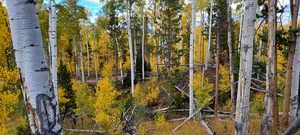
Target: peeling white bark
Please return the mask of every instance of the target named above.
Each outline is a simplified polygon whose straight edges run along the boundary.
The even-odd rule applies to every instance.
[[[45,57],[43,47],[42,37],[34,2],[29,0],[10,0],[6,2],[7,6],[11,30],[12,33],[13,45],[15,52],[17,66],[21,73],[23,89],[25,104],[27,111],[28,116],[29,124],[32,134],[43,134],[60,135],[61,131],[61,127],[57,118],[56,108],[58,104],[55,99],[56,99],[54,94],[48,67]]]
[[[245,17],[243,20],[243,25],[242,29],[244,32],[241,39],[240,66],[239,78],[238,89],[237,100],[236,111],[236,115],[235,120],[236,124],[235,126],[236,130],[235,134],[238,135],[247,135],[248,133],[247,129],[248,127],[249,104],[251,79],[252,68],[253,58],[252,60],[253,55],[253,51],[254,31],[254,25],[256,17],[257,0],[245,0]]]

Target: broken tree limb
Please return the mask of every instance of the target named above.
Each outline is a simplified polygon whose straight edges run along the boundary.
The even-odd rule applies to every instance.
[[[175,130],[177,130],[181,127],[187,122],[191,119],[198,113],[201,111],[201,108],[199,109],[191,115],[181,123],[171,131],[174,133],[177,131]]]
[[[105,135],[105,132],[104,131],[96,130],[91,130],[77,129],[63,129],[64,132],[68,132],[79,133],[94,134],[101,135]]]

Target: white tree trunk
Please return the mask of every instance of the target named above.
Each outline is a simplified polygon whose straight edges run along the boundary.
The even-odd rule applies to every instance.
[[[57,73],[57,29],[57,11],[55,5],[55,0],[50,0],[49,3],[49,40],[51,52],[51,74],[53,87],[54,95],[56,101],[58,104],[58,90]],[[59,106],[57,103],[56,110],[56,119],[59,119]]]
[[[73,43],[71,44],[73,44],[75,56],[74,55],[75,59],[75,73],[76,71],[75,75],[76,73],[76,78],[79,77],[79,69],[78,62],[77,51],[77,47],[75,43],[75,38],[73,38]]]
[[[145,55],[144,57],[145,53],[145,17],[144,12],[144,8],[143,6],[142,15],[142,22],[143,20],[142,25],[142,33],[143,31],[142,38],[142,78],[144,81],[145,77]]]
[[[194,100],[193,83],[193,79],[194,73],[193,69],[194,67],[194,43],[195,29],[196,17],[195,0],[192,0],[192,22],[190,38],[190,47],[189,64],[189,115],[190,117],[193,113],[194,107],[195,109]]]
[[[275,38],[276,30],[276,21],[275,4],[275,0],[270,0],[269,6],[268,17],[268,23],[269,27],[268,32],[268,58],[266,68],[266,90],[264,102],[264,109],[265,107],[263,118],[261,125],[261,134],[264,135],[268,135],[273,134],[269,131],[271,131],[271,124],[275,122],[272,118],[275,114],[272,113],[273,107],[275,105],[274,96],[278,96],[273,94],[274,89],[276,92],[276,59],[275,61],[276,55],[276,36]]]
[[[94,65],[94,69],[96,80],[97,82],[98,80],[98,76],[97,63],[97,59],[96,44],[97,44],[96,40],[97,42],[96,35],[94,32],[94,44],[93,53]]]
[[[83,50],[82,41],[80,41],[80,57],[81,71],[81,81],[84,82],[85,82],[85,76],[84,71],[84,67],[83,54]]]
[[[232,56],[233,52],[232,45],[232,20],[231,22],[232,16],[232,7],[231,9],[232,2],[231,0],[227,0],[228,4],[228,13],[227,17],[228,21],[228,39],[227,41],[229,53],[229,62],[230,78],[230,82],[231,94],[232,108],[232,112],[236,111],[235,110],[236,102],[235,92],[236,94],[235,90],[234,75],[234,64]]]
[[[257,0],[245,0],[245,17],[243,21],[243,25],[242,29],[244,33],[241,39],[240,66],[239,76],[238,91],[237,97],[236,114],[235,120],[236,124],[235,126],[236,128],[236,135],[247,135],[248,133],[247,129],[248,125],[249,105],[250,92],[251,76],[252,72],[253,54],[254,29],[254,25],[256,17]]]
[[[262,49],[263,43],[263,42],[260,38],[259,43],[258,56],[260,57],[262,55],[262,51],[263,47]]]
[[[298,99],[299,85],[299,81],[300,63],[300,33],[297,33],[297,37],[296,44],[295,52],[293,65],[292,78],[292,86],[290,100],[291,98],[291,114],[292,120],[295,120],[297,116],[298,108]]]
[[[214,0],[211,0],[210,5],[210,15],[209,20],[210,18],[209,23],[209,36],[208,43],[206,49],[206,54],[205,65],[205,69],[206,71],[208,67],[208,63],[210,58],[210,49],[212,36],[211,38],[212,31],[211,33],[212,29],[212,23],[213,15],[212,17],[213,11],[213,6]]]
[[[180,20],[180,39],[181,37],[180,44],[180,52],[181,50],[180,54],[181,52],[180,56],[181,54],[180,59],[180,65],[184,64],[183,63],[183,55],[182,57],[183,53],[183,26],[182,17]]]
[[[131,5],[130,0],[127,0],[128,7],[127,12],[127,24],[128,38],[129,48],[130,56],[131,72],[131,92],[133,97],[134,95],[134,77],[135,79],[134,70],[135,70],[134,67],[134,58],[133,49],[132,38],[131,23]]]
[[[243,33],[243,28],[242,30],[244,19],[244,2],[243,1],[245,0],[242,0],[242,12],[240,18],[240,28],[239,35],[238,50],[238,54],[240,52],[241,44],[241,40]]]
[[[30,129],[32,134],[42,134],[61,135],[61,128],[57,115],[56,110],[58,103],[56,102],[56,98],[54,94],[51,81],[52,81],[49,75],[49,70],[44,54],[41,31],[38,21],[37,13],[35,7],[34,1],[22,0],[10,0],[6,2],[9,15],[13,42],[13,46],[15,51],[16,62],[21,74],[21,78],[23,87],[23,92],[25,99],[25,104],[27,111]]]

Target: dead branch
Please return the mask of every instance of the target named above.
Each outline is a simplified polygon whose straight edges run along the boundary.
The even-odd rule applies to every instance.
[[[198,113],[201,111],[201,108],[199,109],[186,119],[171,131],[174,133],[177,131],[175,130],[177,130],[181,127],[187,122],[191,119]]]

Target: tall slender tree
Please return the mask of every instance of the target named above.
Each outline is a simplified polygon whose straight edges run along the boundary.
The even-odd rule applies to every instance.
[[[193,85],[194,69],[194,40],[195,34],[196,18],[196,4],[195,0],[192,0],[192,20],[191,29],[190,42],[190,46],[189,63],[189,116],[191,117],[193,113],[194,107],[195,109],[194,98]]]
[[[22,0],[10,0],[6,2],[10,20],[10,24],[17,66],[19,68],[21,76],[25,104],[28,116],[29,124],[32,134],[37,135],[47,134],[56,135],[61,135],[61,127],[57,116],[56,109],[58,104],[53,90],[53,86],[50,79],[49,73],[49,69],[44,55],[42,37],[39,23],[34,1]]]
[[[286,126],[288,125],[289,119],[290,101],[291,94],[292,80],[293,63],[294,59],[295,53],[296,36],[294,32],[297,28],[297,21],[299,8],[299,4],[300,0],[290,0],[291,22],[290,32],[289,39],[290,44],[289,49],[288,64],[287,68],[285,85],[284,92],[284,98],[283,105],[284,103],[283,120],[283,125]],[[292,99],[295,100],[297,99]]]
[[[134,66],[134,60],[133,47],[132,38],[131,23],[131,9],[132,5],[131,0],[127,0],[127,25],[128,39],[129,47],[130,57],[131,73],[131,93],[133,97],[134,95],[134,80],[135,76],[134,69],[135,71]]]
[[[206,71],[208,67],[208,63],[210,58],[210,51],[212,36],[212,26],[213,12],[213,8],[214,0],[211,0],[210,3],[210,12],[209,16],[210,14],[209,19],[209,30],[208,43],[206,48],[206,52],[205,65],[205,69]]]
[[[58,87],[57,70],[57,12],[56,7],[55,0],[50,0],[49,3],[49,40],[51,52],[51,76],[53,85],[53,89],[55,97],[56,102],[58,103]],[[59,119],[59,106],[57,103],[56,109],[57,119]]]
[[[262,130],[261,134],[263,135],[267,135],[271,134],[274,135],[278,134],[277,129],[278,131],[278,112],[277,91],[277,83],[276,54],[276,21],[276,10],[275,12],[276,6],[276,0],[269,0],[268,5],[268,23],[269,27],[268,32],[268,47],[269,45],[268,52],[267,68],[266,71],[267,71],[266,76],[266,91],[264,105],[265,103],[265,111],[263,117],[261,129]]]
[[[236,93],[234,79],[234,63],[232,55],[233,55],[232,33],[232,10],[231,6],[232,4],[232,0],[227,0],[228,8],[227,19],[228,23],[227,27],[228,31],[227,38],[228,51],[229,55],[229,62],[230,78],[230,82],[231,96],[232,108],[232,112],[235,112],[236,100]]]
[[[252,66],[253,61],[252,59],[253,55],[253,51],[254,31],[254,25],[256,18],[256,16],[257,0],[244,0],[245,8],[245,18],[244,18],[242,23],[243,23],[242,29],[244,33],[241,39],[240,60],[240,69],[239,73],[238,92],[237,97],[236,114],[235,121],[236,135],[247,135],[248,133],[247,129],[248,127],[249,104],[250,96],[250,86],[251,82]]]

